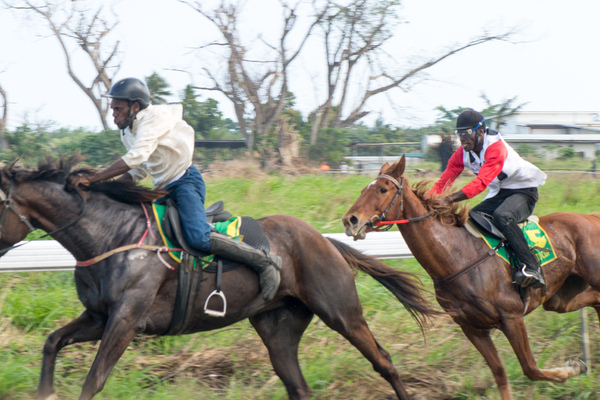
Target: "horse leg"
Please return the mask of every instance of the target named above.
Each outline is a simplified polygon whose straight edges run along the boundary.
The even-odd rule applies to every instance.
[[[564,367],[560,367],[544,370],[537,367],[534,357],[529,344],[526,328],[522,317],[518,316],[502,320],[502,330],[512,347],[519,361],[525,375],[531,380],[544,380],[562,383],[571,377],[579,375],[585,372],[587,368],[583,362],[579,361],[568,361]]]
[[[270,359],[275,371],[285,385],[289,398],[293,400],[304,400],[310,398],[310,390],[302,374],[298,360],[298,348],[301,337],[309,324],[314,314],[300,302],[292,307],[279,308],[261,313],[249,319],[268,349]]]
[[[377,372],[391,385],[399,399],[404,400],[411,398],[405,388],[399,377],[398,373],[392,362],[390,354],[376,341],[360,311],[358,315],[338,316],[324,318],[320,315],[324,322],[343,336],[362,353],[364,357],[370,361],[375,371]]]
[[[344,284],[343,276],[339,275],[337,279],[338,287],[334,294],[335,298],[324,298],[318,299],[314,297],[310,299],[309,304],[310,309],[323,320],[325,324],[342,335],[370,361],[374,369],[391,385],[399,399],[411,399],[400,378],[388,352],[377,343],[362,314],[362,307],[355,289],[353,276],[347,276],[352,280]]]
[[[45,400],[50,400],[55,399],[53,384],[53,378],[56,360],[58,352],[66,346],[75,343],[99,340],[102,336],[104,329],[104,321],[98,318],[95,318],[86,310],[77,318],[48,336],[43,349],[43,358],[40,381],[38,387],[38,398]]]
[[[91,399],[102,390],[106,381],[112,370],[126,349],[129,344],[141,329],[139,322],[140,316],[145,314],[143,310],[138,309],[130,304],[126,304],[121,306],[116,312],[112,313],[108,320],[102,337],[100,346],[91,368],[85,380],[79,400],[87,400]]]
[[[462,331],[469,340],[481,354],[485,360],[492,372],[500,393],[502,400],[511,400],[512,398],[510,384],[505,369],[499,356],[496,348],[490,336],[490,331],[488,330],[475,329],[467,327],[461,326]]]
[[[600,306],[600,294],[596,289],[589,287],[585,290],[570,298],[556,294],[543,304],[544,309],[548,311],[554,311],[560,313],[566,313],[578,310],[582,308],[590,306],[595,308]]]

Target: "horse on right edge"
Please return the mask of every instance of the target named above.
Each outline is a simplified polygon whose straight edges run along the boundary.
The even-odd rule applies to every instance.
[[[405,157],[391,165],[384,164],[378,176],[363,190],[359,198],[342,218],[346,235],[362,240],[368,232],[376,229],[380,221],[398,221],[398,228],[415,258],[433,279],[437,301],[460,327],[466,336],[481,354],[491,369],[503,400],[513,399],[507,374],[490,335],[492,329],[500,329],[507,338],[517,357],[524,373],[529,379],[563,382],[588,370],[580,360],[568,360],[563,368],[539,369],[531,350],[523,317],[542,304],[545,310],[565,313],[592,306],[600,317],[600,213],[587,214],[556,212],[540,217],[539,224],[550,238],[557,258],[543,266],[547,284],[545,296],[541,289],[528,288],[524,294],[524,302],[513,285],[510,265],[501,258],[489,253],[490,249],[483,240],[473,237],[464,226],[468,211],[456,204],[440,207],[442,198],[437,196],[429,197],[425,185],[410,186],[405,175]]]

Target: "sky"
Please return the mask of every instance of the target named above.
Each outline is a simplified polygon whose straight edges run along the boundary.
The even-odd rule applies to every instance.
[[[495,104],[517,96],[516,104],[525,104],[524,111],[600,111],[600,54],[598,50],[600,42],[600,0],[545,1],[519,0],[488,1],[474,0],[403,0],[400,12],[403,23],[399,24],[386,48],[399,71],[406,71],[411,66],[440,54],[450,47],[470,40],[485,33],[517,29],[516,43],[494,42],[471,48],[432,67],[405,91],[396,90],[367,104],[371,114],[364,122],[371,125],[377,117],[394,126],[423,126],[432,124],[438,115],[434,108],[441,105],[448,109],[463,107],[484,108],[483,93]],[[9,131],[26,122],[74,129],[81,127],[94,131],[101,131],[99,117],[92,103],[68,76],[64,57],[58,43],[39,19],[25,20],[23,14],[0,8],[0,83],[7,93],[9,101]],[[214,28],[195,11],[175,0],[119,0],[114,6],[120,21],[115,34],[121,42],[122,65],[113,82],[124,77],[143,78],[155,72],[165,78],[176,95],[168,100],[176,101],[186,84],[201,84],[198,72],[201,66],[214,66],[217,61],[205,56],[200,60],[193,49],[217,37]],[[275,40],[280,14],[275,0],[246,0],[241,20],[244,36],[250,44],[260,38]],[[305,115],[315,107],[320,98],[322,87],[315,78],[321,61],[311,55],[311,47],[306,48],[306,57],[295,61],[291,89],[297,97],[297,106]],[[208,91],[200,93],[203,100],[211,96],[217,100],[226,117],[234,118],[231,104],[224,98]],[[99,3],[114,4],[114,1],[76,0],[92,6]],[[205,8],[217,4],[212,0],[203,0]]]

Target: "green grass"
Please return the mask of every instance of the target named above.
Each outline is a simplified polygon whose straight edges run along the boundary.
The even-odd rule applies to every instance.
[[[283,399],[287,396],[282,384],[272,371],[266,350],[248,322],[244,321],[225,329],[178,337],[140,337],[133,342],[120,360],[97,399]],[[403,381],[416,399],[499,399],[491,373],[483,360],[456,325],[446,316],[435,317],[431,328],[423,335],[415,323],[393,296],[368,276],[358,274],[356,283],[366,319],[379,343],[390,353]],[[39,377],[43,344],[47,335],[83,312],[75,291],[72,272],[0,274],[0,399],[29,399],[34,397]],[[222,199],[233,214],[259,217],[280,213],[296,215],[324,232],[342,232],[340,218],[371,179],[367,177],[331,175],[307,175],[296,177],[265,175],[253,179],[207,178],[208,196],[207,203]],[[301,367],[315,399],[372,399],[393,398],[391,389],[357,350],[316,317],[305,333],[300,348]],[[515,399],[599,399],[600,376],[595,370],[600,360],[600,331],[597,316],[590,310],[589,315],[592,358],[592,374],[570,379],[566,384],[529,381],[523,374],[515,355],[502,334],[495,332],[494,339],[509,376]],[[525,318],[537,364],[545,368],[559,367],[567,360],[581,356],[579,312],[561,315],[544,311],[540,308]],[[600,210],[596,200],[600,190],[600,181],[588,176],[549,174],[548,183],[540,190],[541,198],[535,213],[540,215],[559,210],[587,213]],[[55,375],[55,386],[61,399],[77,398],[98,347],[98,342],[67,346],[59,355]],[[388,261],[393,267],[418,274],[428,290],[432,290],[431,280],[413,259]],[[480,197],[469,201],[475,205]],[[434,302],[433,293],[427,297]],[[413,176],[411,182],[421,179]]]

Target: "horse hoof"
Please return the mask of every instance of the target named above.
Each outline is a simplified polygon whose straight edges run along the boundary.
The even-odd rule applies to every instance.
[[[569,360],[565,362],[565,367],[570,370],[571,373],[569,374],[571,377],[583,374],[587,372],[587,365],[581,360]]]

